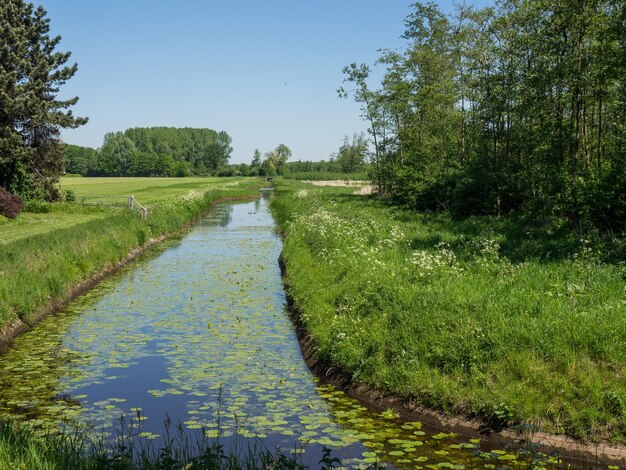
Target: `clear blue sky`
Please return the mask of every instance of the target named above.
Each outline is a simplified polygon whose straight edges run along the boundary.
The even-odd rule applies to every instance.
[[[101,144],[105,133],[135,127],[163,126],[182,127],[205,127],[228,132],[233,139],[232,163],[250,162],[255,148],[265,153],[283,142],[293,150],[292,160],[324,160],[342,144],[343,136],[366,130],[354,101],[337,99],[336,89],[343,83],[342,67],[352,62],[374,63],[380,48],[402,48],[403,20],[411,10],[412,1],[398,0],[111,0],[102,1],[34,0],[47,10],[53,33],[63,36],[57,50],[73,52],[70,61],[78,63],[79,71],[61,90],[61,97],[79,96],[81,101],[73,108],[76,115],[89,117],[89,124],[75,130],[65,130],[62,135],[65,142],[98,148]],[[449,3],[441,3],[442,10],[450,9]]]

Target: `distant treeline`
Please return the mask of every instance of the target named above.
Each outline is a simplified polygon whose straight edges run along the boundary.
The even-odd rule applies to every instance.
[[[623,0],[554,1],[532,0],[505,0],[480,10],[460,2],[451,14],[442,13],[433,3],[413,5],[413,12],[405,19],[407,47],[404,51],[384,51],[378,62],[387,68],[379,89],[371,88],[368,65],[354,63],[344,69],[347,86],[339,91],[342,96],[352,95],[361,104],[362,114],[368,122],[373,145],[374,178],[381,192],[415,209],[448,209],[460,215],[506,213],[512,211],[556,216],[575,223],[585,222],[619,229],[626,227],[626,14]]]
[[[73,145],[66,145],[64,154],[65,160],[65,172],[87,176],[168,176],[213,175],[218,173],[220,169],[227,165],[232,151],[232,140],[226,132],[205,129],[157,127],[151,128],[132,128],[122,132],[107,133],[102,146],[99,150]]]
[[[336,161],[332,160],[328,161],[324,160],[318,161],[302,161],[286,162],[279,173],[273,170],[266,160],[262,161],[260,165],[255,165],[243,163],[239,164],[230,164],[220,168],[217,174],[219,176],[263,176],[268,177],[280,175],[292,179],[312,180],[345,179],[367,179],[368,164],[363,163],[352,171],[347,172],[342,170]]]
[[[106,134],[101,148],[97,150],[92,148],[66,144],[64,150],[64,173],[88,176],[176,176],[203,175],[230,176],[272,176],[294,174],[303,174],[308,179],[318,179],[315,175],[348,174],[353,180],[356,173],[363,177],[369,166],[365,162],[367,151],[367,141],[363,135],[356,134],[350,139],[346,136],[338,151],[330,156],[329,161],[288,161],[293,152],[283,143],[263,155],[257,148],[250,163],[227,164],[232,150],[231,139],[227,133],[206,129],[155,127],[151,128],[132,128],[125,131]]]

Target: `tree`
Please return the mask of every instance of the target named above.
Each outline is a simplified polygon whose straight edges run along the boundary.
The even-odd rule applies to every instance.
[[[265,160],[262,167],[264,175],[271,176],[276,174],[281,175],[284,173],[287,161],[292,155],[291,151],[285,144],[280,144],[276,147],[277,148],[265,154]]]
[[[190,172],[198,175],[215,174],[228,163],[232,149],[232,139],[226,132],[209,129],[158,127],[151,128],[129,128],[123,134],[133,142],[137,150],[145,154],[151,154],[153,158],[159,159],[167,155],[177,162],[184,162],[186,165],[178,165],[175,173],[184,168],[184,172]],[[166,166],[168,162],[162,162],[161,167]]]
[[[52,200],[57,192],[54,185],[63,167],[63,150],[59,137],[61,128],[74,128],[87,123],[87,118],[74,117],[70,108],[78,101],[77,97],[66,100],[57,99],[58,89],[76,73],[77,65],[66,66],[70,53],[54,52],[61,39],[61,36],[49,37],[49,20],[44,9],[21,0],[1,0],[0,5],[0,185],[27,198],[42,196]]]
[[[114,132],[105,135],[103,146],[100,150],[99,167],[100,171],[103,176],[129,176],[136,158],[137,150],[132,140],[127,137],[121,132]],[[167,175],[169,175],[171,170],[171,163],[167,169]]]
[[[97,160],[97,152],[95,149],[76,145],[66,144],[64,147],[64,172],[71,174],[79,174],[84,176],[89,175],[91,170],[96,168]]]
[[[334,159],[338,166],[340,171],[346,173],[353,173],[361,170],[365,161],[368,149],[366,140],[363,134],[354,134],[351,142],[347,136],[346,136],[343,143]]]
[[[250,166],[249,175],[254,176],[258,176],[260,173],[261,166],[262,162],[261,157],[261,153],[259,149],[255,149],[252,161]]]

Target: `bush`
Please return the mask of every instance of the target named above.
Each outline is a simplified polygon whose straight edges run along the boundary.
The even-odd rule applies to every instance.
[[[6,217],[10,218],[14,218],[20,213],[24,206],[21,200],[18,196],[12,194],[0,186],[0,214]]]
[[[71,190],[64,190],[63,193],[63,198],[65,201],[66,202],[71,203],[76,202],[76,198],[75,193]]]

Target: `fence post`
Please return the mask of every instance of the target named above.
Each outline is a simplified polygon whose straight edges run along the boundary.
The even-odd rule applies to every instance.
[[[128,197],[128,204],[130,209],[134,209],[134,195],[133,197],[132,195]]]
[[[147,220],[148,213],[146,208],[142,207],[141,210],[141,216],[143,220]]]

